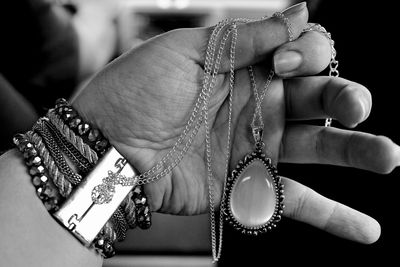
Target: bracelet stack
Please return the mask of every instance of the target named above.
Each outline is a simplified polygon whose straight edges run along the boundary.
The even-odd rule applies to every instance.
[[[45,117],[39,119],[30,132],[15,135],[13,141],[23,156],[37,194],[47,210],[52,214],[56,212],[77,186],[84,180],[86,175],[94,168],[101,157],[107,152],[110,147],[108,140],[102,135],[100,131],[82,119],[79,115],[65,99],[58,99],[54,109],[50,109]],[[103,257],[108,258],[115,255],[114,242],[123,241],[126,237],[127,230],[135,228],[148,229],[151,225],[151,215],[145,194],[141,186],[136,186],[125,198],[117,209],[98,234],[92,244]]]

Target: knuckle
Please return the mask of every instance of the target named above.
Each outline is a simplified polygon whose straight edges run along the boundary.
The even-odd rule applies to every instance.
[[[317,132],[314,145],[314,149],[316,156],[322,161],[320,162],[324,162],[324,159],[326,159],[327,151],[326,141],[327,139],[327,132],[329,128],[325,127],[323,128],[321,128],[321,130]]]
[[[303,191],[299,196],[296,203],[293,208],[291,213],[292,214],[288,215],[294,219],[301,221],[304,221],[304,218],[309,205],[309,201],[312,190],[306,187]]]
[[[313,71],[321,71],[329,65],[331,58],[332,53],[330,44],[328,39],[320,33],[313,31],[311,32],[307,32],[300,42],[300,46],[307,52],[303,54],[305,54],[306,58],[305,60],[309,62],[309,68],[312,68]]]

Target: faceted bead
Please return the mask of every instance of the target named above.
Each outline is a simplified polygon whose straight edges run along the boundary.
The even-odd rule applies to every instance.
[[[40,178],[40,179],[42,182],[43,183],[47,183],[48,179],[49,178],[45,175],[42,175]]]
[[[29,166],[36,165],[34,166],[39,166],[42,162],[41,158],[39,156],[35,156],[30,158],[26,161],[26,164]]]
[[[36,149],[32,148],[33,149],[26,149],[23,154],[23,155],[25,159],[30,159],[28,158],[34,157],[38,155],[38,153]]]
[[[43,200],[44,199],[47,197],[42,193],[44,192],[44,188],[42,187],[38,187],[36,190],[38,197]]]
[[[87,133],[90,129],[90,125],[86,123],[83,123],[79,125],[78,128],[78,133],[81,135],[83,135]]]
[[[29,145],[30,143],[28,140],[24,139],[21,140],[20,139],[17,146],[19,150],[20,151],[24,151],[27,147],[28,143]]]
[[[151,220],[149,216],[140,216],[138,219],[138,226],[142,229],[144,230],[150,228],[151,226]]]
[[[23,150],[24,152],[28,150],[34,150],[35,148],[33,144],[29,142],[28,141],[25,145]]]
[[[50,200],[43,202],[44,205],[47,211],[49,211],[53,209],[54,207],[54,206]]]
[[[271,218],[273,216],[276,204],[274,180],[269,173],[263,162],[259,160],[255,160],[246,167],[238,177],[232,189],[230,207],[232,214],[236,220],[245,226],[250,227],[257,227],[266,224]]]
[[[106,258],[109,258],[114,256],[115,255],[115,251],[113,246],[111,242],[106,242],[103,247],[103,252]]]
[[[61,106],[61,107],[57,109],[58,113],[61,117],[67,112],[71,111],[72,109],[70,107],[66,106]]]
[[[73,111],[73,109],[72,108],[68,106],[64,106],[63,109],[63,113],[65,113]]]
[[[108,145],[108,141],[106,139],[102,139],[102,140],[97,141],[95,145],[95,150],[97,151],[101,151],[105,149]]]
[[[78,115],[76,111],[72,110],[69,110],[65,111],[62,115],[62,119],[66,122],[68,122],[74,118]]]
[[[42,181],[40,176],[34,176],[32,180],[33,185],[36,187],[42,186],[44,183]]]
[[[98,240],[97,241],[97,245],[99,246],[103,246],[104,244],[104,239],[100,239]]]
[[[143,216],[145,216],[150,213],[149,207],[147,206],[139,206],[141,207],[137,207],[136,213],[138,217],[145,215]]]
[[[37,166],[31,167],[29,171],[31,175],[43,174],[45,171],[45,170],[44,166],[41,165]]]
[[[64,112],[63,111],[64,106],[61,106],[57,108],[56,111],[58,115],[60,115]]]
[[[137,198],[134,198],[134,203],[136,206],[145,205],[147,201],[146,197],[142,196],[141,196]]]
[[[78,126],[82,121],[80,117],[78,116],[74,118],[69,122],[69,126],[72,128],[74,128],[78,127]]]
[[[46,196],[51,197],[54,195],[54,190],[50,185],[46,185],[44,188],[44,191],[43,192]]]
[[[88,137],[89,141],[93,142],[97,140],[99,138],[100,134],[99,130],[95,129],[91,129],[88,135]]]

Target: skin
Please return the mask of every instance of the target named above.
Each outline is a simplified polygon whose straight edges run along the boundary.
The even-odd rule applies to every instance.
[[[234,94],[231,169],[246,154],[253,149],[253,141],[248,126],[254,110],[254,100],[250,90],[250,83],[246,65],[255,64],[258,88],[264,84],[271,61],[275,64],[274,57],[280,52],[295,50],[302,55],[302,62],[298,68],[287,73],[277,73],[286,79],[275,78],[261,107],[266,128],[263,141],[267,144],[267,152],[274,162],[331,164],[358,168],[380,173],[390,173],[400,162],[400,148],[386,137],[348,130],[307,125],[306,120],[318,118],[333,117],[345,126],[354,127],[368,117],[371,107],[371,96],[368,90],[361,85],[341,78],[331,78],[322,76],[295,78],[290,77],[316,74],[328,65],[330,57],[329,41],[321,34],[312,31],[300,36],[301,30],[306,27],[308,13],[305,5],[301,4],[284,12],[292,24],[296,41],[287,44],[287,30],[280,20],[272,19],[240,25],[236,61],[236,82]],[[201,88],[202,66],[210,28],[176,30],[153,38],[118,58],[101,71],[73,101],[73,105],[84,118],[100,128],[116,149],[121,153],[141,172],[148,170],[171,148],[184,127]],[[59,262],[70,265],[72,260],[90,266],[98,266],[102,262],[93,253],[89,253],[46,213],[32,192],[27,195],[31,202],[7,192],[14,190],[29,190],[29,180],[22,163],[13,151],[1,158],[1,203],[17,202],[12,208],[5,204],[1,204],[1,217],[9,219],[0,222],[2,237],[8,240],[7,255],[13,255],[12,247],[27,246],[27,253],[33,249],[21,242],[14,221],[29,225],[32,230],[26,240],[46,240],[46,244],[35,244],[36,258],[46,254],[46,262]],[[380,226],[374,219],[358,211],[322,196],[311,189],[289,178],[282,178],[285,185],[285,216],[304,222],[341,237],[363,243],[373,243],[380,237]],[[208,191],[204,152],[204,130],[201,130],[183,160],[171,173],[155,183],[147,184],[145,188],[153,211],[173,214],[192,215],[208,212]],[[210,105],[210,116],[214,166],[224,166],[227,122],[227,106],[229,63],[225,54]],[[219,204],[224,177],[224,168],[215,168],[215,201]],[[36,210],[28,217],[18,218],[15,211],[20,214],[34,206]],[[18,176],[25,181],[20,185],[10,177]],[[74,251],[65,263],[65,252]],[[49,245],[57,249],[48,256]],[[4,257],[12,262],[13,257]],[[14,169],[19,171],[11,174]]]

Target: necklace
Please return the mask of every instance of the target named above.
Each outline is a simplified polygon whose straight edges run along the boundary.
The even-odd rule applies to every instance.
[[[261,94],[257,91],[254,71],[252,65],[248,69],[256,104],[251,124],[250,124],[254,141],[254,151],[248,154],[239,162],[229,178],[225,189],[227,197],[224,204],[227,221],[236,229],[245,234],[256,235],[272,230],[281,219],[284,207],[283,201],[284,197],[283,192],[283,185],[277,171],[276,167],[272,164],[272,160],[265,155],[265,145],[263,141],[263,134],[264,126],[261,109],[261,105],[274,75],[274,71],[270,71],[266,82]]]
[[[263,126],[261,110],[261,103],[275,72],[271,70],[263,91],[260,96],[255,85],[255,79],[252,66],[249,70],[256,102],[255,111],[251,125],[255,142],[255,150],[243,159],[229,178],[229,168],[231,145],[232,108],[235,77],[235,51],[237,40],[237,23],[246,23],[253,20],[240,18],[238,19],[227,19],[217,24],[210,37],[206,53],[205,66],[205,72],[203,84],[209,87],[208,92],[211,92],[215,84],[215,76],[211,77],[214,82],[209,82],[208,66],[213,69],[213,74],[218,73],[222,54],[228,37],[232,35],[230,44],[229,59],[230,63],[229,76],[228,129],[225,154],[224,179],[220,208],[218,230],[216,221],[214,175],[212,169],[211,138],[208,114],[208,101],[203,107],[204,112],[207,174],[210,216],[211,242],[213,263],[218,261],[222,254],[224,214],[228,215],[226,219],[237,229],[244,233],[256,235],[273,228],[280,219],[283,211],[283,186],[275,168],[272,164],[271,159],[267,158],[263,152],[264,144],[262,140]],[[255,179],[250,179],[255,185],[264,179],[268,185],[268,197],[273,202],[267,203],[267,210],[260,206],[252,211],[250,222],[246,220],[248,213],[241,213],[251,202],[245,201],[244,205],[240,204],[243,193],[251,193],[247,185],[242,186],[242,182],[235,182],[246,180],[241,177],[250,173],[253,177],[257,173]],[[287,28],[290,42],[294,39],[290,23],[282,13],[276,12],[273,16],[283,21]],[[214,55],[218,37],[225,27],[227,28],[220,43],[217,55]],[[255,219],[263,221],[261,224],[252,220],[256,217],[261,217]],[[255,215],[261,209],[261,216]],[[258,118],[259,123],[255,124]],[[219,234],[217,239],[217,230]]]

